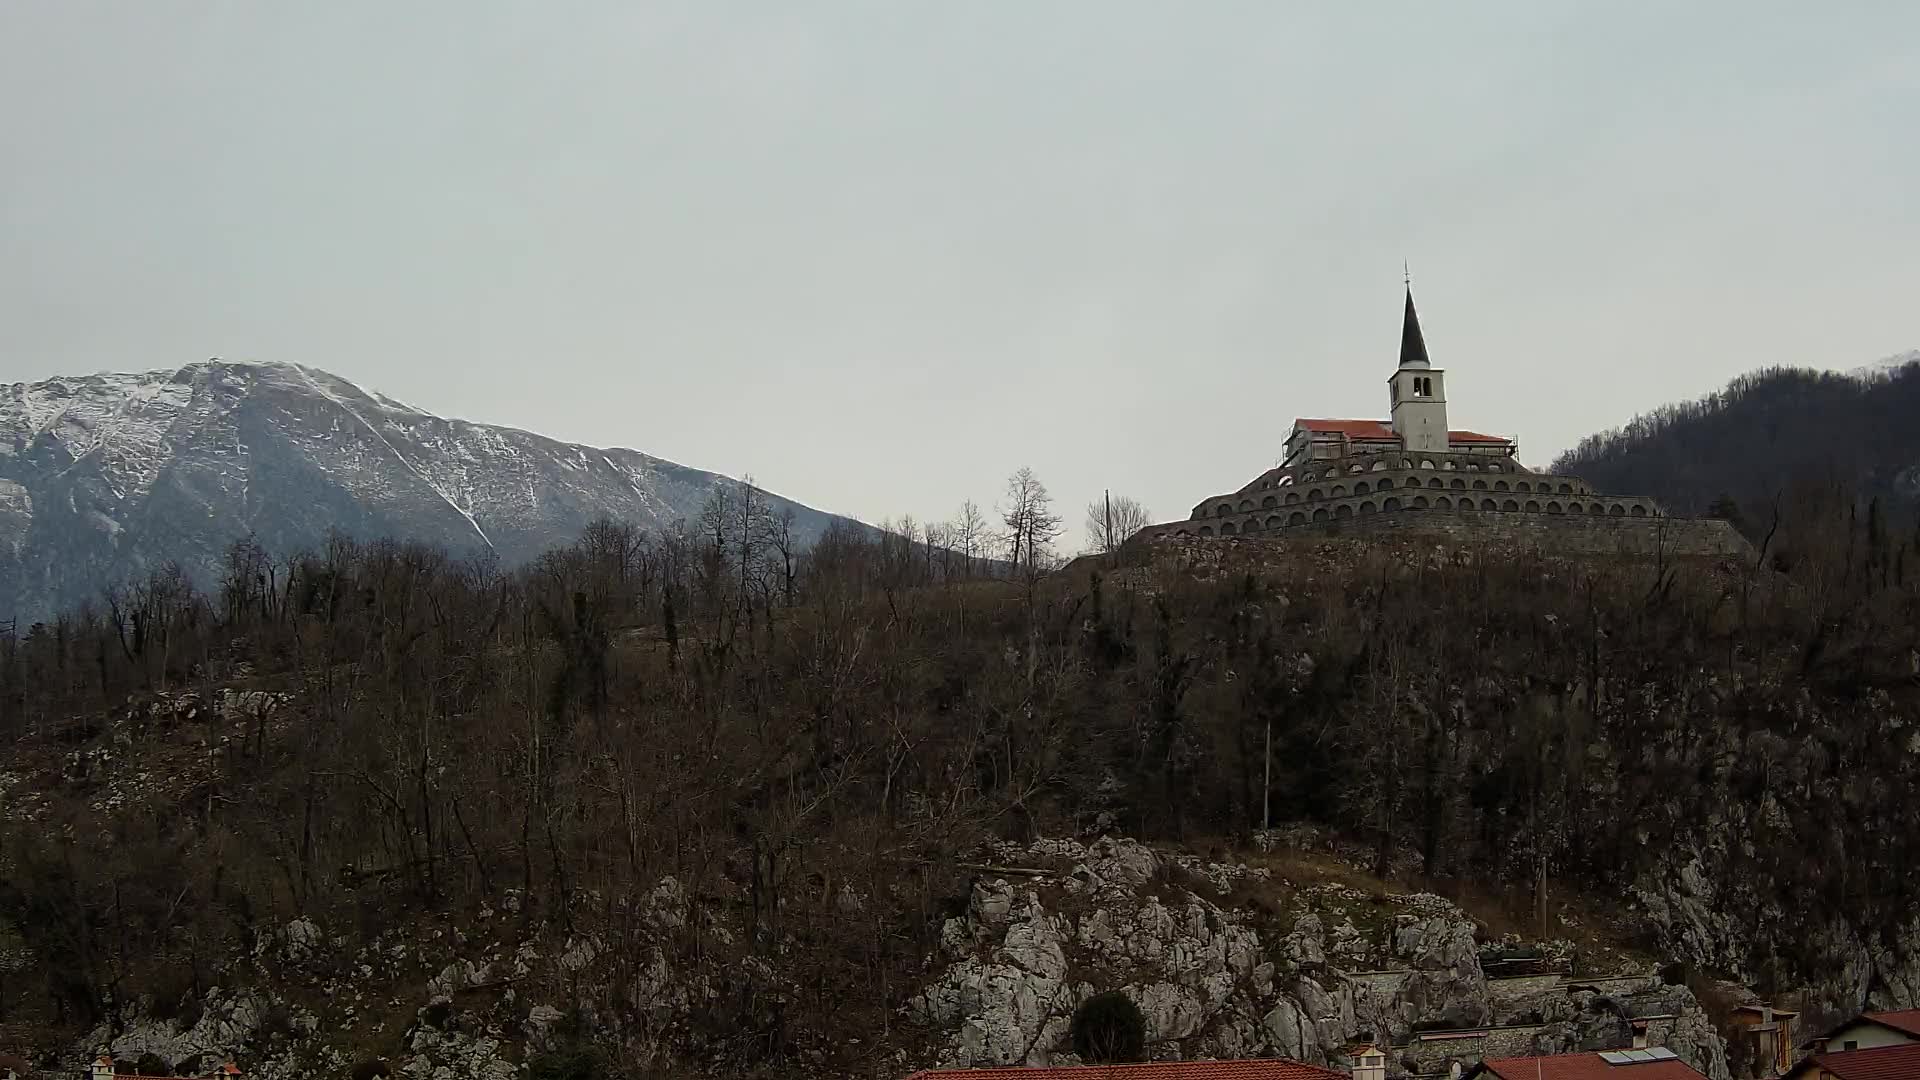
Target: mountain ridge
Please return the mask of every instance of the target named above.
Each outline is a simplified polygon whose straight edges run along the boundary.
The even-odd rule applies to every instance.
[[[215,358],[171,369],[58,377],[0,386],[0,617],[36,618],[96,596],[107,585],[175,562],[204,583],[231,542],[250,535],[275,555],[315,547],[333,527],[361,539],[385,536],[438,543],[455,552],[490,550],[509,563],[527,561],[601,516],[658,529],[693,516],[717,487],[739,481],[635,450],[567,442],[522,429],[445,417],[364,388],[322,369],[282,362],[228,361]],[[773,512],[792,510],[796,534],[805,541],[820,534],[836,516],[769,494]]]
[[[1815,490],[1842,491],[1865,502],[1876,497],[1905,512],[1920,507],[1920,431],[1910,421],[1920,406],[1920,351],[1911,351],[1848,371],[1779,367],[1742,374],[1722,389],[1694,400],[1664,405],[1639,415],[1620,427],[1588,436],[1555,459],[1550,469],[1582,477],[1603,490],[1645,492],[1680,513],[1703,513],[1716,506],[1764,522],[1782,498],[1807,498]]]

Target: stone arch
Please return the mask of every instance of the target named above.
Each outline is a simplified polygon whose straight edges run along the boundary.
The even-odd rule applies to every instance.
[[[1477,507],[1473,499],[1469,497],[1463,497],[1458,500],[1456,508],[1459,510],[1468,511],[1476,510]]]
[[[1550,501],[1546,504],[1546,511],[1550,514],[1563,514],[1563,508],[1561,503],[1556,500]]]
[[[1427,482],[1427,487],[1434,489],[1444,489],[1444,483],[1438,476],[1430,478]]]
[[[1481,472],[1482,468],[1480,464],[1475,462],[1467,462],[1464,467],[1464,471],[1473,472]]]
[[[1472,482],[1472,488],[1476,490],[1487,490],[1488,486],[1487,482],[1483,479],[1477,479]]]
[[[1443,460],[1441,463],[1441,469],[1444,471],[1455,471],[1456,467],[1455,463],[1451,460]]]
[[[1268,517],[1265,523],[1265,527],[1269,529],[1277,529],[1283,527],[1283,523],[1281,517],[1276,514]]]
[[[1423,458],[1419,462],[1418,468],[1426,470],[1431,470],[1435,469],[1435,465],[1432,460]]]
[[[1617,517],[1621,516],[1625,516],[1625,508],[1623,504],[1615,502],[1609,509],[1609,515]]]
[[[1646,516],[1646,509],[1643,505],[1635,504],[1629,509],[1630,516],[1638,517],[1642,517]]]
[[[1531,490],[1529,483],[1523,480],[1515,482],[1514,486],[1515,490],[1522,492],[1527,492]]]
[[[1452,500],[1448,497],[1443,495],[1438,497],[1434,500],[1434,505],[1435,509],[1448,510],[1452,509]]]
[[[1463,478],[1455,477],[1451,483],[1451,488],[1458,490],[1462,490],[1466,488],[1467,484]]]
[[[1370,489],[1367,481],[1363,480],[1356,483],[1354,487],[1354,494],[1360,495],[1369,493]]]
[[[1516,500],[1509,498],[1502,503],[1501,508],[1503,511],[1516,512],[1522,509]]]
[[[1335,519],[1346,519],[1353,517],[1353,506],[1350,504],[1341,504],[1335,507]]]
[[[1250,511],[1254,508],[1253,501],[1250,498],[1241,500],[1239,510],[1243,512]]]
[[[1323,493],[1321,489],[1315,488],[1309,491],[1307,498],[1310,500],[1318,500],[1323,497]]]
[[[1401,501],[1396,497],[1388,497],[1383,502],[1381,508],[1383,512],[1391,512],[1401,509]]]
[[[1298,492],[1287,492],[1284,496],[1284,502],[1287,504],[1293,504],[1298,502],[1300,497]]]
[[[1561,483],[1558,487],[1559,492],[1562,494],[1571,494],[1573,491],[1572,485],[1567,483]]]
[[[1489,463],[1485,466],[1486,471],[1498,473],[1506,471],[1505,470],[1504,466],[1494,463]]]
[[[1494,489],[1500,491],[1506,491],[1510,490],[1510,486],[1506,480],[1499,480],[1494,482]]]
[[[1541,505],[1538,501],[1529,499],[1525,505],[1525,511],[1537,513],[1541,511]]]
[[[1231,504],[1223,502],[1216,507],[1216,516],[1227,516],[1234,512]]]
[[[1214,534],[1214,529],[1210,526],[1201,526],[1198,531],[1200,536],[1205,537],[1212,537]]]
[[[1324,508],[1314,510],[1312,520],[1316,522],[1326,521],[1330,517],[1328,510]]]
[[[1496,511],[1498,507],[1495,501],[1490,498],[1482,500],[1480,508],[1486,511]]]
[[[1306,524],[1307,520],[1306,514],[1301,511],[1295,511],[1290,514],[1287,522],[1288,526],[1296,526]]]
[[[1292,485],[1294,481],[1294,477],[1290,474],[1281,476],[1274,484],[1278,487],[1283,487]]]
[[[1192,535],[1187,529],[1179,529],[1173,534],[1176,539],[1185,538],[1190,538]]]
[[[1369,500],[1361,503],[1359,507],[1359,513],[1362,515],[1369,515],[1374,514],[1377,510],[1375,503]]]
[[[1395,487],[1395,483],[1391,477],[1381,477],[1376,484],[1376,491],[1382,491],[1390,490]]]
[[[1358,474],[1365,471],[1365,467],[1360,463],[1356,462],[1348,467],[1347,472],[1350,474]]]
[[[1591,515],[1603,515],[1605,512],[1605,508],[1602,504],[1595,502],[1588,505],[1588,513]]]
[[[1383,458],[1378,458],[1370,465],[1370,471],[1378,472],[1386,470],[1388,466],[1387,460]]]
[[[1270,495],[1266,495],[1262,500],[1261,504],[1262,508],[1272,508],[1278,505],[1277,497]]]
[[[1230,521],[1220,523],[1220,536],[1231,536],[1237,534],[1237,528],[1234,522]]]
[[[1241,530],[1242,534],[1251,534],[1259,531],[1260,527],[1260,522],[1258,517],[1251,517],[1242,523]]]
[[[1335,484],[1329,493],[1330,497],[1342,497],[1347,493],[1344,485],[1339,484]]]

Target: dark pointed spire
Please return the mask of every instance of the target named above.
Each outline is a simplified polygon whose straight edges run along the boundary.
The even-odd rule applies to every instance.
[[[1405,308],[1399,366],[1403,368],[1427,368],[1431,366],[1410,288],[1408,283],[1406,294]]]

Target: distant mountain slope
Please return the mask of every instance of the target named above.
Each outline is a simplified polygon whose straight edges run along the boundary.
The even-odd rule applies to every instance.
[[[100,593],[101,587],[174,560],[206,582],[231,541],[251,533],[271,553],[317,546],[334,527],[356,536],[419,539],[460,551],[492,547],[507,563],[523,562],[603,516],[654,528],[692,517],[724,477],[632,451],[563,443],[520,430],[443,418],[366,391],[327,372],[293,365],[208,361],[172,371],[87,376],[0,387],[0,618],[32,619]],[[772,504],[792,507],[801,534],[810,539],[825,528],[832,516],[776,497]]]
[[[1845,374],[1798,369],[1772,369],[1741,376],[1721,391],[1694,402],[1666,406],[1636,418],[1621,429],[1591,436],[1556,460],[1552,470],[1580,476],[1603,490],[1650,494],[1678,512],[1703,513],[1724,494],[1752,513],[1796,483],[1841,481],[1862,496],[1880,496],[1893,504],[1920,505],[1920,351]]]

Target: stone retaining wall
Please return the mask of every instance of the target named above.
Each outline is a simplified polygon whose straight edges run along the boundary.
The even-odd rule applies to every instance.
[[[1467,545],[1497,542],[1561,554],[1646,556],[1754,558],[1752,546],[1724,520],[1604,514],[1566,514],[1403,507],[1398,509],[1317,521],[1253,533],[1242,533],[1240,538],[1276,541],[1340,538],[1364,539],[1396,537]],[[1160,540],[1197,538],[1194,522],[1174,522],[1142,529],[1128,544],[1143,549]]]
[[[1462,544],[1476,544],[1494,540],[1565,554],[1608,555],[1651,555],[1663,552],[1669,556],[1753,558],[1753,548],[1728,522],[1717,519],[1655,517],[1567,516],[1429,510],[1409,510],[1316,523],[1284,530],[1283,537],[1383,537],[1430,538]]]

